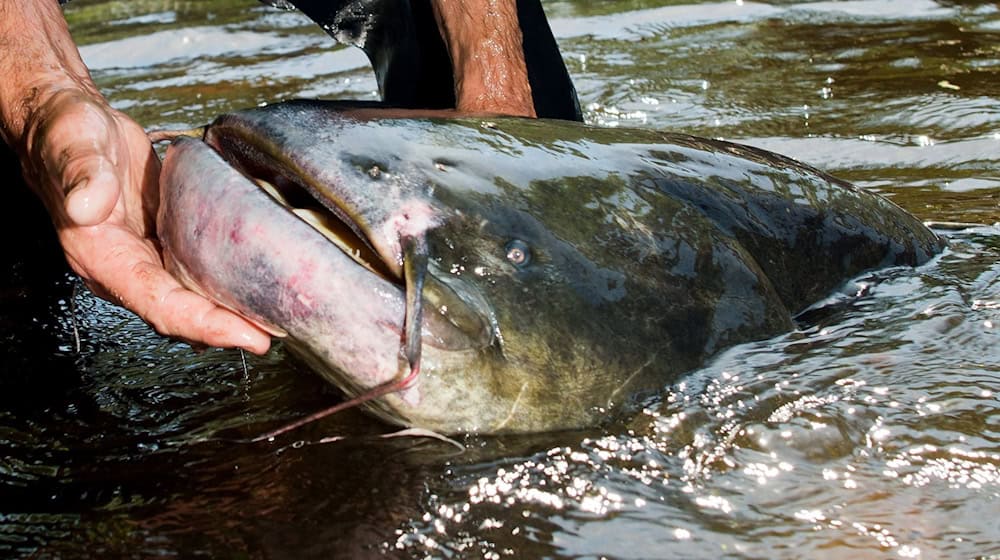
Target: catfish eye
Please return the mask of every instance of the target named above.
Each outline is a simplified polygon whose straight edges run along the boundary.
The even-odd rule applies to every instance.
[[[526,243],[520,240],[515,239],[510,241],[506,246],[506,259],[512,264],[518,267],[523,267],[529,264],[531,260],[531,254],[530,249]]]

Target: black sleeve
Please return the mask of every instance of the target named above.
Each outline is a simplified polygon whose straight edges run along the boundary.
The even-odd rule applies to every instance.
[[[453,75],[450,58],[437,27],[430,0],[261,0],[272,5],[294,5],[319,25],[338,42],[362,47],[372,63],[383,99],[387,104],[408,108],[451,108],[455,106]],[[583,120],[575,90],[539,0],[517,0],[518,19],[522,30],[526,64],[536,112],[539,117],[573,120]]]
[[[429,0],[259,0],[264,4],[283,9],[299,9],[338,42],[362,47],[373,66],[383,100],[390,105],[407,108],[451,108],[455,106],[453,76],[451,62],[437,26]],[[575,90],[539,0],[517,0],[518,19],[522,30],[526,64],[536,112],[539,117],[573,120],[583,120]],[[58,0],[62,5],[70,0]]]

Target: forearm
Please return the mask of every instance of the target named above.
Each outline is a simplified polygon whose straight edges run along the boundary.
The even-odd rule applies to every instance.
[[[0,81],[0,135],[6,143],[19,151],[28,150],[30,124],[33,113],[48,101],[53,94],[61,90],[71,89],[82,90],[96,97],[99,95],[73,41],[56,0],[0,0],[0,73],[3,77]]]
[[[521,30],[518,21],[516,0],[431,0],[441,33],[452,59],[458,110],[500,112],[528,116],[535,115],[524,55]]]

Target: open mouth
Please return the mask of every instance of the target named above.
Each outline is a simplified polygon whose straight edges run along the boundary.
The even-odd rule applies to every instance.
[[[450,349],[480,348],[491,344],[493,329],[482,311],[486,305],[481,302],[470,308],[467,296],[460,295],[428,273],[429,257],[424,231],[399,231],[394,239],[373,238],[371,228],[384,233],[381,222],[372,223],[349,201],[353,196],[368,204],[367,196],[388,195],[370,191],[371,186],[366,184],[329,185],[321,182],[321,161],[299,161],[295,154],[285,153],[281,131],[262,130],[237,117],[223,117],[208,128],[204,140],[231,166],[253,182],[279,204],[305,222],[360,266],[398,289],[405,302],[402,338],[403,352],[412,367],[420,362],[422,338],[435,347]],[[348,201],[339,200],[341,190]],[[385,203],[376,199],[373,204]],[[424,313],[425,305],[430,312]]]
[[[300,179],[284,169],[290,165],[284,165],[275,158],[267,156],[270,146],[255,146],[255,138],[239,134],[240,130],[224,129],[209,129],[216,134],[207,134],[205,140],[233,167],[238,170],[282,206],[312,227],[358,264],[383,279],[402,288],[404,280],[398,272],[392,269],[378,253],[361,226],[349,210],[328,197],[321,202],[315,195],[316,190],[305,185],[306,179]]]
[[[400,255],[402,267],[398,274],[393,271],[385,259],[380,257],[363,225],[349,206],[329,196],[314,196],[325,190],[318,185],[310,185],[312,178],[267,137],[255,133],[239,126],[229,126],[217,122],[206,131],[205,141],[226,159],[228,163],[258,185],[280,204],[311,226],[330,241],[359,265],[400,288],[403,292],[405,303],[405,314],[403,318],[402,352],[410,366],[409,374],[387,385],[399,390],[406,387],[419,374],[422,351],[424,288],[428,263],[427,247],[423,234],[399,236]]]
[[[287,181],[272,182],[259,177],[249,178],[277,202],[308,224],[361,266],[391,283],[400,284],[402,280],[386,266],[384,262],[371,246],[367,239],[358,234],[356,226],[349,225],[340,216],[316,201],[302,185]]]

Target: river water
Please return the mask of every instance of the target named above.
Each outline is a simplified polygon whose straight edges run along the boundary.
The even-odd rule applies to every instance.
[[[191,556],[252,558],[407,557],[482,558],[983,558],[1000,556],[1000,97],[1000,3],[973,0],[725,1],[550,1],[546,6],[589,121],[604,126],[650,127],[741,141],[787,154],[887,195],[925,220],[974,224],[948,230],[950,249],[925,267],[872,274],[849,283],[789,335],[733,348],[669,386],[634,415],[595,430],[513,437],[465,437],[461,449],[432,439],[379,437],[393,430],[353,411],[308,427],[281,444],[241,444],[243,438],[331,403],[337,394],[279,351],[245,361],[234,351],[193,352],[188,346],[162,339],[135,317],[90,295],[61,268],[49,235],[24,233],[31,216],[1,224],[13,270],[0,284],[0,556],[41,558]],[[375,98],[375,82],[360,51],[337,48],[302,16],[235,1],[75,1],[65,13],[101,90],[146,127],[191,127],[228,110],[294,97]]]

